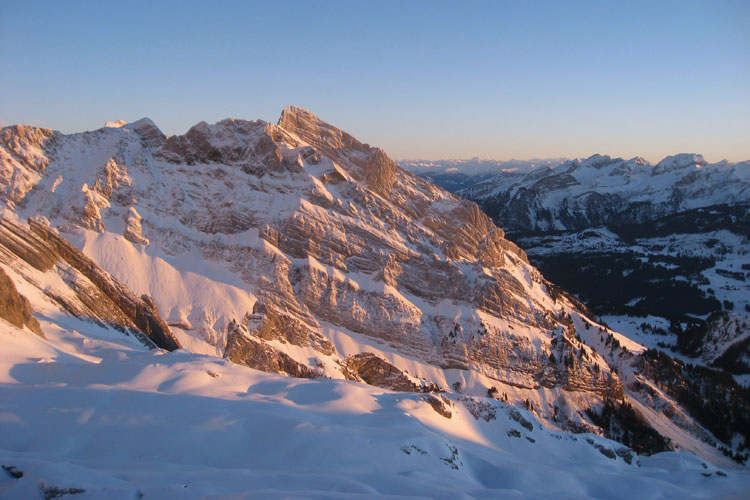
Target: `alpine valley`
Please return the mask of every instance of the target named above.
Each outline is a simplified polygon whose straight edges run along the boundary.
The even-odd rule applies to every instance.
[[[698,156],[676,156],[653,166],[640,160],[555,160],[499,166],[507,171],[458,182],[459,197],[401,168],[385,154],[299,108],[288,107],[276,124],[233,119],[195,125],[185,135],[166,137],[151,120],[108,123],[103,129],[71,135],[20,124],[0,129],[0,441],[0,496],[11,498],[388,498],[739,498],[750,490],[750,477],[744,465],[750,440],[750,396],[731,374],[748,373],[747,317],[736,313],[747,305],[748,164],[708,165]],[[664,318],[670,319],[679,360],[650,342]],[[623,317],[647,315],[642,342]],[[639,288],[648,274],[652,289]]]

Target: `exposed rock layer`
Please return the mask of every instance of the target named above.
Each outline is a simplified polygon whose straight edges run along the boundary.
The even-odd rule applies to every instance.
[[[0,220],[0,260],[12,265],[17,257],[42,272],[56,271],[74,294],[70,296],[48,287],[43,292],[53,299],[67,312],[77,317],[110,325],[124,332],[133,333],[148,346],[154,345],[171,351],[181,346],[160,316],[152,299],[145,294],[139,298],[56,232],[39,221],[30,220],[28,229],[4,218]],[[25,324],[38,333],[42,333],[35,319],[21,307],[20,312]],[[15,289],[10,281],[8,292],[10,299]]]
[[[0,317],[6,320],[18,328],[28,327],[33,332],[43,337],[44,335],[38,322],[33,315],[31,306],[27,298],[19,294],[13,282],[1,267],[0,270]]]

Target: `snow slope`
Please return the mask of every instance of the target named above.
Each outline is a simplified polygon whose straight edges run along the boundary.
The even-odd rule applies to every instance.
[[[0,470],[0,498],[41,498],[41,488],[84,489],[70,498],[181,498],[581,498],[699,498],[740,497],[750,489],[750,476],[744,470],[712,466],[689,454],[669,452],[626,462],[621,445],[594,435],[573,435],[544,429],[531,413],[495,401],[452,394],[444,398],[450,419],[436,412],[423,395],[393,392],[354,382],[335,380],[302,380],[261,372],[214,357],[181,351],[149,351],[115,332],[87,324],[74,324],[68,319],[41,320],[47,340],[0,320],[1,361],[4,369],[0,376],[0,464],[24,473],[19,480]]]

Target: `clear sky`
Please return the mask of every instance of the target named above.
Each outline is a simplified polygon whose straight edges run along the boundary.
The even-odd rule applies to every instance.
[[[392,158],[466,158],[476,156],[496,159],[587,156],[597,153],[654,160],[679,152],[703,153],[709,161],[750,159],[750,1],[491,1],[487,2],[357,1],[179,1],[0,1],[0,120],[3,124],[24,123],[73,132],[100,128],[106,120],[152,118],[168,135],[184,133],[192,124],[229,117],[275,121],[285,105],[301,106],[368,143],[383,147]]]

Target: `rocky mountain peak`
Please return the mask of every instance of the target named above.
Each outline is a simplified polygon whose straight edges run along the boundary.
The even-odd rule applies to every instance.
[[[708,163],[701,154],[682,153],[666,157],[657,164],[654,169],[654,173],[663,173],[683,169],[687,167],[702,167],[708,165]]]
[[[474,204],[457,198],[399,169],[383,150],[371,147],[301,108],[286,108],[276,126],[262,121],[227,119],[214,124],[198,123],[183,135],[166,138],[161,146],[147,142],[161,134],[149,119],[111,130],[60,136],[48,151],[21,140],[27,150],[51,163],[40,175],[11,158],[0,158],[8,180],[27,174],[28,179],[15,197],[21,216],[41,215],[86,246],[113,251],[106,239],[127,255],[136,247],[144,260],[167,255],[160,274],[134,284],[138,294],[149,293],[175,328],[187,326],[181,337],[189,345],[193,336],[210,352],[226,355],[230,321],[247,317],[237,342],[247,335],[264,342],[279,338],[299,347],[314,349],[328,376],[341,374],[324,325],[332,324],[370,339],[368,344],[389,343],[405,355],[416,356],[430,364],[471,369],[473,365],[524,387],[533,387],[533,375],[548,356],[545,346],[511,330],[511,324],[532,324],[536,328],[553,328],[558,307],[545,290],[543,280],[529,267],[525,256]],[[202,286],[164,287],[161,281],[168,275],[182,283],[183,270],[175,271],[192,254],[233,277],[212,280],[213,273],[190,267],[189,280],[200,280]],[[148,272],[130,255],[122,260],[103,257],[112,272],[127,281]],[[501,375],[502,365],[515,356],[508,335],[529,348],[516,375]],[[265,303],[265,320],[256,326],[248,315],[258,301]],[[306,367],[309,359],[290,351]],[[358,352],[341,352],[342,359]]]
[[[295,135],[303,141],[327,154],[339,155],[338,151],[345,150],[366,152],[370,149],[369,145],[362,143],[346,132],[321,120],[315,115],[309,111],[299,107],[289,106],[283,110],[277,125],[285,131]]]
[[[611,164],[615,161],[619,161],[620,159],[614,159],[607,155],[595,154],[585,159],[577,162],[582,166],[597,168],[601,168]]]
[[[145,117],[136,121],[120,126],[124,129],[133,131],[140,136],[143,141],[150,146],[156,146],[164,144],[168,137],[162,132],[150,118]]]
[[[0,144],[3,144],[4,148],[13,154],[19,154],[22,149],[28,150],[35,147],[43,147],[48,140],[54,137],[56,133],[52,129],[29,126],[18,124],[5,127],[0,130]]]
[[[349,171],[356,180],[364,180],[369,187],[385,198],[389,197],[395,183],[398,166],[380,148],[373,148],[366,144],[359,141],[351,135],[321,120],[314,114],[304,109],[290,106],[283,110],[277,125],[282,131],[292,134],[302,141],[308,144],[325,156],[340,164],[350,166]]]
[[[176,164],[185,162],[189,165],[202,164],[214,164],[235,165],[247,172],[281,171],[282,158],[279,147],[275,145],[272,137],[268,132],[269,125],[263,121],[251,121],[229,118],[211,125],[202,121],[191,127],[185,135],[169,137],[164,146],[157,154]]]

